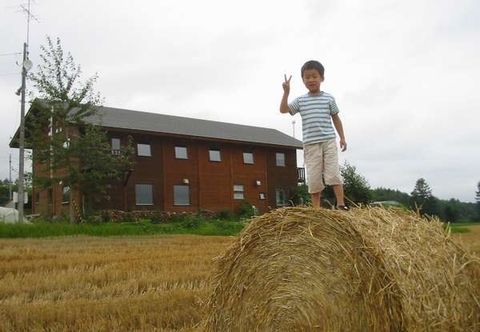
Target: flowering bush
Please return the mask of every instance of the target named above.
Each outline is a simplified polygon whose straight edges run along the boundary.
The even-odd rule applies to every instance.
[[[208,220],[221,219],[225,217],[225,211],[219,213],[211,210],[200,210],[196,213],[188,212],[182,212],[178,213],[174,212],[158,211],[133,211],[127,212],[119,210],[104,210],[97,212],[102,222],[111,222],[115,223],[124,222],[137,222],[143,220],[149,220],[153,223],[160,224],[158,223],[179,222],[191,222],[199,219],[204,220]],[[229,213],[227,219],[231,219],[233,213]]]

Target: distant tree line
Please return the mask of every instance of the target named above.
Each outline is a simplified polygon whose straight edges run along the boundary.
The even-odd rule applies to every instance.
[[[423,215],[428,215],[435,216],[444,221],[454,222],[469,221],[480,221],[480,202],[478,199],[476,203],[461,202],[460,200],[452,198],[448,200],[439,199],[432,194],[432,191],[425,179],[421,178],[416,181],[413,191],[409,194],[395,190],[383,188],[377,188],[372,191],[372,196],[374,201],[394,200],[411,209],[418,212]]]
[[[380,187],[372,189],[364,176],[358,173],[357,168],[346,161],[340,168],[344,181],[344,189],[347,200],[352,205],[368,205],[374,202],[385,202],[385,205],[395,202],[404,207],[416,211],[422,215],[437,216],[440,220],[450,222],[473,221],[480,221],[480,180],[477,185],[477,191],[475,191],[475,203],[462,202],[457,199],[442,200],[434,196],[430,187],[425,179],[421,178],[417,180],[410,194],[394,189]],[[297,202],[301,201],[308,204],[310,200],[308,192],[307,185],[303,184],[295,191],[292,201]],[[331,206],[335,206],[335,197],[331,187],[327,187],[322,195],[323,206],[327,207]]]
[[[0,180],[0,206],[5,206],[8,202],[12,200],[14,193],[18,191],[18,179],[14,182],[10,183],[9,179],[5,178],[4,180]],[[31,200],[30,198],[32,190],[32,174],[28,172],[25,175],[25,184],[24,182],[25,189],[25,193],[29,194],[29,199],[27,205],[31,204]]]
[[[12,190],[12,192],[17,190],[17,185],[13,183],[11,187],[10,185],[10,181],[7,179],[3,179],[5,180],[0,181],[0,205],[3,206],[9,202],[10,200],[10,190]]]

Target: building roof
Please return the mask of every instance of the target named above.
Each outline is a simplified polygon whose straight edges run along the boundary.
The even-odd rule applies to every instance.
[[[100,124],[106,128],[149,132],[155,134],[164,134],[176,136],[188,136],[194,138],[198,138],[260,144],[277,146],[301,149],[303,146],[302,142],[280,131],[275,129],[221,122],[145,112],[107,107],[99,107],[98,115],[84,119],[89,123]]]

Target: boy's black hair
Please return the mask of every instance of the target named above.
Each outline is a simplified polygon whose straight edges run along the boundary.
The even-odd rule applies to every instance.
[[[301,74],[302,78],[305,71],[305,70],[309,70],[313,69],[317,70],[321,77],[324,77],[324,72],[325,70],[322,64],[319,62],[315,60],[309,60],[311,61],[307,61],[302,67],[301,70]]]

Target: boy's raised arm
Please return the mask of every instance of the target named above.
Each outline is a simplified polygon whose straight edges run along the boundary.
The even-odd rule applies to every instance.
[[[292,77],[291,75],[288,79],[288,81],[286,75],[284,75],[284,81],[282,85],[284,91],[281,102],[280,107],[280,112],[282,113],[286,113],[290,112],[290,108],[288,106],[288,98],[290,90],[290,81]]]

